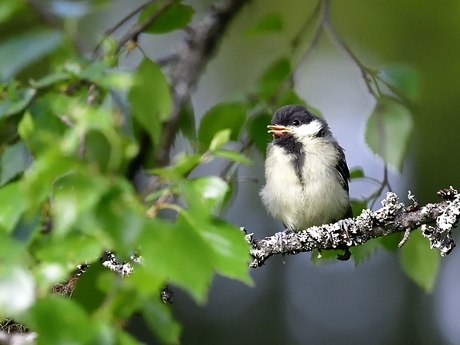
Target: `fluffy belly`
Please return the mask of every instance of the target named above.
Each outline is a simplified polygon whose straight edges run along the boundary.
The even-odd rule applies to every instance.
[[[315,225],[320,225],[338,220],[345,216],[349,206],[347,192],[343,189],[335,169],[318,163],[316,171],[306,171],[304,180],[300,181],[291,163],[289,156],[273,147],[271,154],[267,156],[266,165],[266,184],[261,191],[260,195],[263,203],[271,215],[281,220],[288,229],[295,230],[302,230]]]
[[[340,186],[322,185],[312,185],[305,189],[301,185],[293,186],[284,186],[280,189],[274,184],[267,183],[261,192],[262,201],[270,213],[276,218],[280,219],[286,227],[292,230],[302,230],[311,226],[324,224],[339,220],[345,215],[348,205],[338,202],[338,197],[344,189]]]

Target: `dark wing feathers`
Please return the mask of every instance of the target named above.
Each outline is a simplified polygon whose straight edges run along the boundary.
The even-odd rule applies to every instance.
[[[338,161],[335,167],[341,179],[341,181],[342,185],[347,192],[349,192],[349,184],[348,184],[350,177],[349,169],[348,168],[343,150],[341,148],[339,151],[340,153]]]
[[[349,183],[350,175],[343,150],[340,146],[339,151],[340,153],[338,161],[335,168],[338,173],[342,185],[345,190],[349,193]],[[347,209],[343,218],[349,218],[353,217],[352,210],[350,205]]]

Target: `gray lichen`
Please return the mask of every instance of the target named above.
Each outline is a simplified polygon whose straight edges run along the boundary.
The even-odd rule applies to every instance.
[[[452,187],[439,192],[438,195],[447,200],[436,204],[420,205],[414,195],[409,192],[408,197],[413,204],[408,207],[401,203],[395,193],[391,192],[387,193],[386,197],[382,202],[382,207],[375,211],[367,209],[363,210],[360,215],[352,219],[342,220],[333,224],[312,227],[302,231],[268,237],[260,240],[254,239],[253,234],[246,234],[245,239],[251,246],[250,252],[253,258],[250,267],[259,267],[271,256],[278,254],[296,254],[302,252],[310,252],[314,250],[343,249],[361,245],[373,238],[382,237],[393,233],[404,232],[404,239],[400,242],[401,247],[409,238],[410,232],[415,230],[422,226],[422,234],[430,240],[431,248],[438,248],[442,257],[449,254],[455,246],[451,231],[456,224],[460,216],[460,197]]]

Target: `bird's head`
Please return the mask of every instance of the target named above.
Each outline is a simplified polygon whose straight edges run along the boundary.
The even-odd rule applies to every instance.
[[[267,132],[272,135],[275,141],[279,140],[281,141],[289,139],[295,139],[299,140],[311,138],[323,137],[331,133],[326,121],[312,114],[304,107],[300,105],[288,105],[282,107],[276,111],[272,119],[271,124],[266,127],[270,130]]]

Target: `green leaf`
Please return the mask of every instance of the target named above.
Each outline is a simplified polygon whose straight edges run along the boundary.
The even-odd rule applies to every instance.
[[[361,214],[362,210],[366,209],[367,205],[367,203],[366,201],[352,200],[351,204],[352,208],[352,214],[355,216],[357,216]]]
[[[419,96],[420,92],[420,78],[418,72],[411,66],[398,63],[385,66],[379,70],[378,76],[390,85],[389,87],[391,91],[395,92],[397,95],[401,94],[409,99],[414,100]]]
[[[258,82],[258,92],[262,98],[267,99],[273,97],[283,81],[290,75],[291,71],[291,65],[290,60],[286,57],[282,57],[270,66],[264,73],[261,77]]]
[[[31,309],[26,317],[28,326],[40,335],[37,339],[37,345],[88,344],[94,336],[96,331],[94,322],[84,310],[77,304],[66,297],[55,295],[50,295],[45,298],[39,300]]]
[[[47,75],[42,78],[38,80],[30,80],[30,85],[35,88],[44,88],[60,82],[65,81],[71,78],[71,74],[67,71],[60,71],[55,73]]]
[[[400,261],[403,271],[418,285],[427,292],[431,292],[433,290],[440,264],[440,256],[437,250],[431,249],[430,248],[429,240],[423,237],[420,231],[415,231],[411,233],[410,238],[401,249],[400,254]]]
[[[0,229],[0,240],[2,244],[2,249],[0,252],[0,259],[2,263],[2,267],[9,267],[16,266],[21,263],[24,259],[28,260],[28,254],[25,253],[25,249],[24,244],[12,236],[8,233]]]
[[[110,187],[108,180],[102,176],[81,170],[81,172],[75,171],[59,178],[54,183],[52,216],[53,214],[53,236],[61,236],[65,235],[72,230],[74,225],[78,224],[94,213],[103,196]]]
[[[148,277],[147,272],[154,278],[154,281],[158,281],[158,277],[176,284],[182,287],[187,291],[199,302],[204,302],[206,298],[206,293],[209,287],[209,283],[214,269],[213,254],[209,247],[196,231],[191,225],[195,220],[184,210],[183,213],[179,214],[175,223],[171,224],[154,219],[150,219],[146,221],[146,227],[141,237],[142,251],[145,262],[143,268],[136,271],[135,277],[138,271],[148,271],[143,273],[144,277]],[[140,282],[133,277],[133,281],[137,281],[138,284],[148,284],[148,281]],[[148,287],[139,287],[145,289]],[[183,217],[187,216],[187,220]]]
[[[255,34],[271,33],[282,32],[284,28],[284,24],[282,16],[277,12],[271,13],[265,16],[260,19],[246,30],[245,33],[250,35]]]
[[[12,237],[24,245],[28,245],[33,240],[36,233],[39,229],[41,224],[42,216],[40,212],[41,211],[37,211],[35,216],[25,215],[21,217],[17,225],[16,225],[12,234]]]
[[[115,330],[116,332],[117,345],[138,345],[140,344],[138,340],[129,334],[121,330]]]
[[[31,63],[34,62],[47,54],[56,48],[60,43],[62,39],[62,33],[56,30],[34,30],[34,31],[12,37],[0,43],[0,81],[6,81],[15,76],[18,72]]]
[[[206,112],[201,120],[198,132],[198,140],[203,148],[208,148],[216,132],[226,129],[231,129],[230,141],[231,140],[237,141],[241,129],[246,119],[246,107],[241,103],[219,103]]]
[[[207,203],[205,204],[212,208],[214,207],[223,200],[225,196],[228,189],[228,185],[220,178],[216,176],[211,176],[207,177],[200,177],[190,181],[185,182],[182,187],[185,191],[186,196],[190,204],[196,205],[199,203]],[[196,199],[198,196],[199,200]]]
[[[373,112],[367,122],[365,136],[366,142],[374,153],[380,156],[384,162],[393,166],[399,171],[401,171],[405,155],[407,151],[410,136],[413,126],[413,121],[411,116],[409,110],[400,104],[393,101],[387,97],[381,97],[378,102]]]
[[[32,117],[29,111],[26,111],[18,125],[17,129],[18,133],[22,139],[27,141],[31,138],[34,133],[34,122]]]
[[[97,60],[85,66],[81,71],[78,76],[82,79],[86,79],[90,81],[92,81],[98,84],[105,75],[108,68],[106,64],[103,60]]]
[[[195,154],[191,155],[185,151],[178,154],[175,158],[175,162],[172,166],[164,168],[157,168],[148,170],[147,172],[152,174],[157,175],[169,180],[179,180],[186,176],[200,163],[202,156],[201,154]]]
[[[153,262],[154,258],[159,258],[152,253],[152,255],[147,254],[147,256],[143,253],[142,257],[144,258],[143,264],[135,268],[135,273],[123,278],[123,280],[141,294],[155,295],[156,298],[159,298],[158,293],[162,287],[166,284],[166,280],[170,278],[163,271],[163,269],[157,270]],[[156,240],[156,234],[150,233],[142,238],[142,240]],[[143,250],[150,247],[142,245]]]
[[[172,100],[169,85],[159,66],[147,58],[144,58],[134,74],[134,78],[133,85],[129,92],[129,98],[133,111],[134,116],[149,134],[153,143],[157,144],[159,143],[162,124],[168,117],[170,113],[172,105]]]
[[[26,89],[20,89],[15,92],[14,98],[10,98],[0,103],[0,118],[4,116],[10,116],[18,113],[22,111],[29,105],[36,93],[36,90],[32,88],[28,88]]]
[[[247,164],[252,164],[251,160],[239,153],[234,151],[222,149],[213,152],[213,155],[228,159],[233,161],[236,162]]]
[[[156,18],[142,32],[155,34],[169,32],[184,27],[189,23],[194,13],[194,9],[190,6],[175,2]],[[138,22],[142,23],[151,15],[164,5],[161,1],[146,8],[139,16]]]
[[[32,162],[32,158],[28,150],[26,144],[22,141],[20,141],[15,144],[7,147],[1,156],[0,161],[0,186],[5,184],[14,178],[19,174],[23,172]]]
[[[96,225],[101,237],[105,238],[106,234],[110,236],[110,242],[107,246],[112,250],[116,251],[118,255],[126,257],[130,255],[133,249],[139,245],[139,237],[144,227],[144,217],[141,206],[138,202],[132,191],[127,192],[116,188],[112,188],[101,198],[95,210]]]
[[[230,140],[231,130],[229,129],[223,129],[215,134],[210,144],[209,145],[209,150],[212,152],[220,148],[224,145]]]
[[[314,264],[328,264],[336,262],[339,255],[343,255],[344,254],[344,250],[338,250],[332,249],[330,250],[323,250],[320,252],[316,250],[312,252],[312,254],[311,259]]]
[[[180,132],[187,138],[192,141],[196,141],[197,137],[197,134],[194,113],[193,108],[190,102],[186,102],[186,104],[182,106],[179,116],[178,127]]]
[[[248,243],[244,239],[244,233],[234,226],[218,219],[213,219],[211,223],[205,226],[200,226],[196,229],[207,243],[212,249],[214,253],[214,260],[215,268],[222,274],[231,278],[237,279],[249,285],[253,284],[249,274],[248,263],[250,259]]]
[[[399,246],[398,246],[402,239],[404,234],[401,232],[399,233],[393,233],[393,234],[382,237],[380,240],[382,247],[388,251],[393,252],[397,252],[395,251],[399,250]]]
[[[271,121],[272,115],[268,113],[264,112],[251,118],[248,122],[248,130],[251,141],[253,141],[255,145],[261,154],[265,156],[268,143],[271,141],[271,136],[267,130],[267,125],[269,125]]]
[[[15,226],[19,220],[26,208],[25,198],[23,190],[18,182],[14,182],[0,188],[0,228],[2,228],[6,231],[12,231]]]
[[[172,313],[170,308],[159,300],[159,298],[155,299],[148,298],[142,304],[142,309],[145,319],[150,327],[159,337],[162,342],[169,344],[179,344],[179,337],[181,329],[180,324],[173,319]]]
[[[247,263],[250,259],[248,246],[241,231],[232,225],[211,216],[211,213],[218,204],[222,204],[227,195],[228,185],[221,179],[215,176],[198,178],[180,186],[189,206],[189,210],[181,212],[182,218],[206,243],[211,251],[213,257],[212,264],[216,270],[229,277],[241,280],[249,284],[251,283],[248,273],[248,268]]]
[[[44,262],[51,262],[60,263],[68,269],[71,269],[84,262],[93,262],[98,259],[103,249],[102,245],[98,239],[80,234],[69,234],[67,237],[60,238],[37,250],[36,254],[37,258]]]
[[[25,4],[12,0],[8,1],[2,1],[0,4],[0,23],[4,23],[14,15],[19,9],[25,5]]]
[[[350,179],[364,178],[363,177],[365,176],[364,173],[363,169],[360,167],[355,167],[350,170]]]
[[[100,276],[108,271],[99,261],[95,261],[86,270],[84,274],[80,276],[74,289],[72,293],[72,299],[84,308],[88,313],[92,313],[98,309],[104,301],[106,294],[100,290],[99,285],[99,280]]]
[[[53,183],[61,177],[65,175],[70,171],[78,166],[78,162],[69,157],[63,157],[59,152],[53,151],[45,154],[37,159],[29,170],[27,175],[25,177],[24,184],[24,188],[26,200],[29,204],[38,207],[51,192]]]
[[[352,253],[352,257],[354,261],[355,265],[357,265],[363,262],[374,252],[379,248],[380,244],[380,243],[379,239],[372,239],[367,242],[361,245],[354,247],[350,247],[350,252]]]

